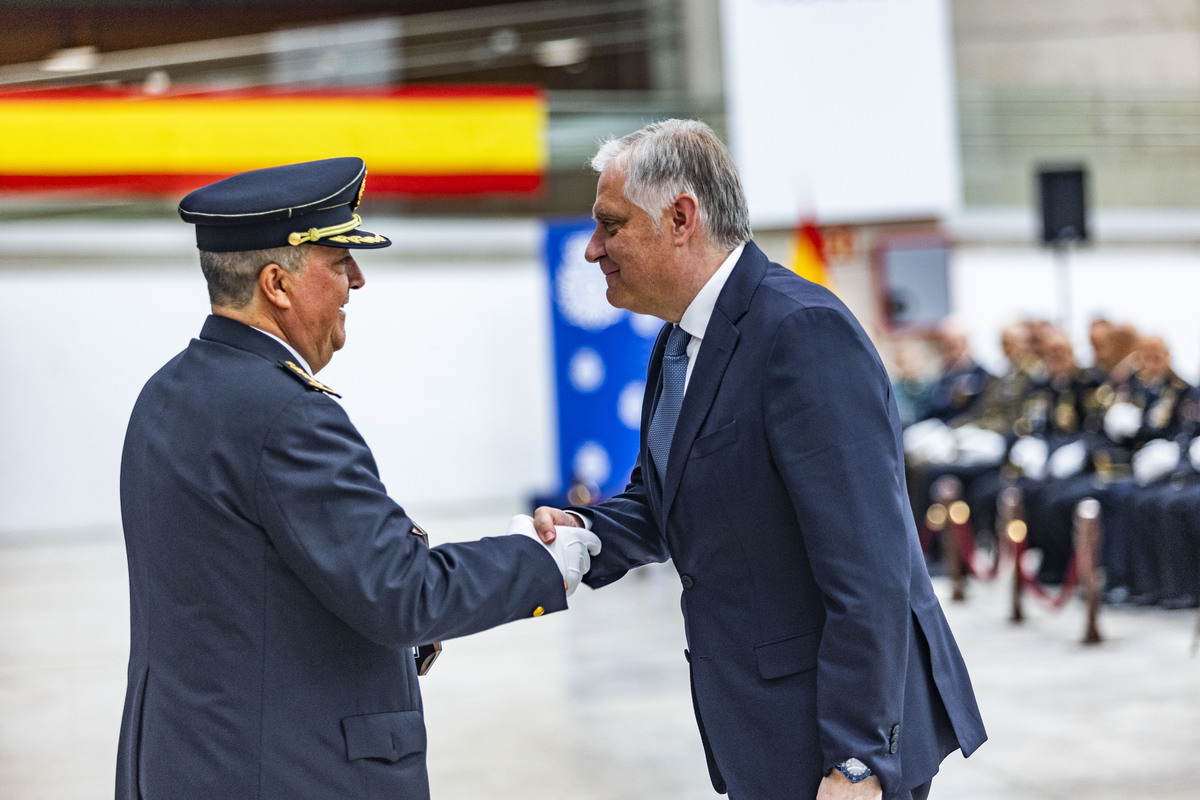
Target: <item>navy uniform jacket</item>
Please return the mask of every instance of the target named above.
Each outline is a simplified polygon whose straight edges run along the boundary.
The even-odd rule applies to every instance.
[[[604,545],[584,580],[595,588],[617,580],[631,567],[672,557],[679,574],[696,713],[714,786],[734,797],[767,800],[814,796],[821,777],[844,758],[859,757],[879,775],[888,799],[930,779],[944,756],[958,747],[967,755],[986,739],[966,669],[932,589],[906,495],[898,417],[887,373],[864,332],[841,302],[828,291],[773,263],[751,241],[718,298],[684,398],[663,488],[644,440],[659,388],[665,328],[651,356],[643,408],[641,453],[627,490],[599,506],[583,509]]]
[[[364,798],[426,798],[425,729],[411,646],[479,631],[499,624],[566,606],[561,575],[541,545],[529,537],[512,536],[427,548],[411,533],[412,522],[384,490],[370,451],[337,401],[279,365],[292,357],[281,344],[239,322],[213,315],[198,338],[150,379],[136,403],[127,433],[121,469],[121,500],[131,587],[131,650],[116,783],[117,800]]]
[[[932,388],[928,397],[927,418],[935,418],[947,423],[971,421],[980,401],[984,398],[994,378],[987,370],[977,363],[972,362],[967,366],[956,367],[940,376]]]

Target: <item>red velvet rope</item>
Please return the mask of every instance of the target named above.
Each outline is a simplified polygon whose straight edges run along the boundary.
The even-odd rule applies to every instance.
[[[976,547],[972,530],[967,523],[951,523],[954,528],[954,534],[959,547],[960,558],[964,563],[970,575],[980,581],[989,582],[997,577],[1001,561],[999,543],[994,550],[990,563],[986,569],[981,570],[976,567]]]
[[[1014,567],[1020,571],[1022,588],[1028,591],[1047,608],[1056,611],[1061,609],[1071,598],[1078,582],[1078,561],[1077,556],[1073,555],[1069,563],[1061,585],[1056,593],[1052,592],[1039,582],[1036,577],[1027,573],[1022,566],[1022,558],[1029,546],[1023,541],[1017,544],[1016,562]]]
[[[989,582],[997,577],[1001,561],[999,547],[994,551],[989,566],[983,570],[978,569],[975,564],[976,558],[976,548],[972,531],[967,523],[960,524],[948,522],[954,529],[954,533],[959,547],[960,557],[970,575],[983,582]],[[918,525],[919,540],[923,552],[928,552],[930,546],[936,537],[935,532],[930,530],[924,522]]]
[[[1039,582],[1035,576],[1028,573],[1021,565],[1024,553],[1029,549],[1026,541],[1016,544],[1016,558],[1014,569],[1020,570],[1022,587],[1047,608],[1056,611],[1064,607],[1071,598],[1078,583],[1078,560],[1073,556],[1069,564],[1062,584],[1057,591],[1052,591]],[[999,546],[994,552],[989,565],[984,570],[976,567],[976,545],[969,524],[948,522],[953,528],[962,561],[971,577],[984,582],[990,582],[998,576],[1002,560]],[[935,533],[922,523],[919,527],[920,542],[923,551],[927,551],[935,537]]]

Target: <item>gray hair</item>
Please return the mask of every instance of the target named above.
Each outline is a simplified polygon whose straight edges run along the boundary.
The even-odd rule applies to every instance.
[[[303,244],[299,246],[292,246],[250,251],[220,252],[200,251],[200,262],[202,271],[207,282],[210,301],[213,305],[237,309],[244,308],[253,298],[255,285],[263,268],[269,264],[274,263],[293,273],[300,272],[307,263],[310,245]]]
[[[624,197],[655,219],[683,192],[697,197],[700,224],[715,245],[731,250],[752,237],[746,199],[736,167],[726,146],[706,123],[694,120],[671,119],[650,124],[621,138],[611,138],[603,142],[590,164],[598,174],[610,166],[625,171]]]

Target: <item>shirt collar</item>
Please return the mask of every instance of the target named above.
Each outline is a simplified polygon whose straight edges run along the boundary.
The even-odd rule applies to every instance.
[[[743,252],[746,243],[742,243],[733,250],[697,294],[683,314],[679,324],[683,329],[695,339],[703,338],[718,298],[733,269]]]

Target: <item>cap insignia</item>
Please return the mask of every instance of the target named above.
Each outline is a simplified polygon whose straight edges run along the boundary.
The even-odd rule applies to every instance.
[[[369,236],[355,235],[343,235],[328,236],[327,241],[341,243],[366,244],[379,243],[385,241],[385,237],[377,234],[373,234]]]
[[[339,234],[343,234],[358,228],[362,223],[361,217],[355,214],[349,222],[323,228],[311,228],[304,232],[294,232],[288,235],[288,244],[297,246],[305,242],[316,242],[322,238],[329,237]]]
[[[361,204],[365,189],[366,177],[364,168],[363,178],[360,184],[358,192],[352,208],[355,208]]]

